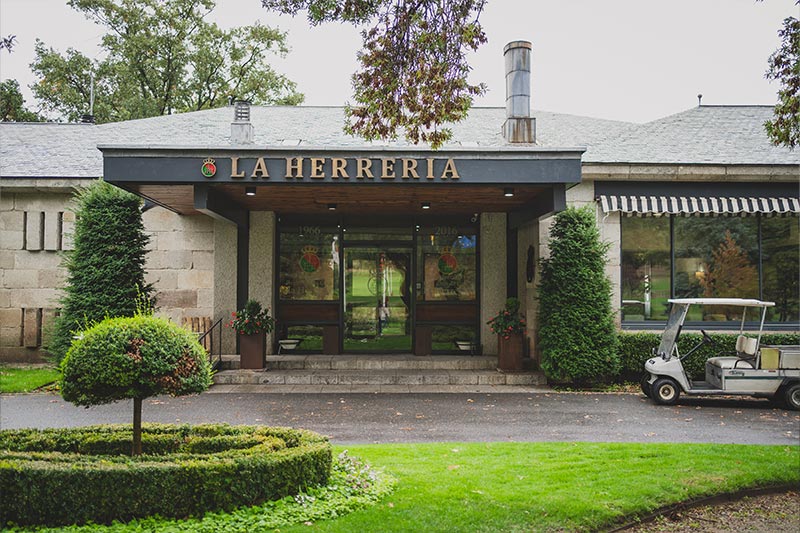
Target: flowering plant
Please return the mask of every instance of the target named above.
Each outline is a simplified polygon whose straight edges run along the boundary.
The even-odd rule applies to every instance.
[[[269,316],[269,309],[263,309],[259,302],[251,299],[246,302],[244,309],[232,313],[232,319],[227,326],[233,329],[239,334],[244,335],[250,335],[264,332],[268,333],[272,331],[274,327],[274,318]]]
[[[519,333],[524,333],[526,324],[524,317],[519,312],[520,303],[518,299],[509,297],[506,301],[505,308],[499,312],[496,316],[487,322],[494,334],[501,335],[507,340],[512,334]]]

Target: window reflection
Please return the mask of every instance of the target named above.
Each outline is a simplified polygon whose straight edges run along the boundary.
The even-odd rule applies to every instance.
[[[280,262],[279,291],[281,300],[314,300],[319,301],[339,299],[339,275],[338,230],[334,228],[324,228],[317,226],[303,226],[299,227],[282,228],[280,236]]]
[[[758,219],[754,217],[675,217],[674,222],[675,272],[675,288],[674,293],[676,297],[759,298],[758,271]],[[686,321],[719,321],[740,320],[742,308],[716,306],[705,310],[699,306],[692,306]]]
[[[769,217],[752,216],[666,217],[621,217],[622,311],[624,321],[665,320],[666,300],[671,293],[674,297],[758,298],[776,303],[776,307],[768,309],[767,320],[771,322],[797,322],[800,317],[800,216]],[[741,308],[718,306],[705,309],[693,305],[686,321],[736,321],[741,319]],[[670,272],[672,272],[674,287],[669,287]],[[672,241],[670,245],[670,220],[672,224]],[[670,259],[670,252],[674,253],[674,264]]]
[[[477,237],[473,229],[450,226],[438,226],[434,227],[421,227],[418,234],[418,286],[417,297],[418,301],[474,301],[476,297],[476,263]]]
[[[762,278],[764,299],[776,303],[776,307],[768,309],[767,320],[774,322],[797,322],[800,317],[800,276],[800,217],[777,217],[762,219]]]
[[[621,241],[622,261],[622,302],[623,320],[662,320],[666,319],[669,306],[670,290],[670,217],[625,217]]]

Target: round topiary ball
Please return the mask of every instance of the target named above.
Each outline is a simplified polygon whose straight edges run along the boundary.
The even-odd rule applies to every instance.
[[[177,396],[202,392],[211,385],[211,368],[206,352],[197,340],[195,334],[165,319],[149,315],[139,315],[132,317],[110,318],[98,323],[81,333],[73,343],[61,365],[61,393],[65,400],[83,406],[103,404],[125,399],[140,399],[161,394]]]

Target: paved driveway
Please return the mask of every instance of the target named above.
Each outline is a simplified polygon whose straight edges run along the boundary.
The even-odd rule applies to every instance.
[[[364,443],[450,441],[569,441],[622,442],[691,442],[796,445],[800,443],[800,413],[773,408],[764,400],[682,398],[681,404],[673,407],[657,406],[640,394],[547,393],[505,394],[273,394],[265,393],[205,394],[180,398],[159,397],[145,400],[142,414],[144,422],[227,422],[233,424],[264,424],[307,428],[331,436],[333,442],[341,444]],[[76,407],[52,393],[0,396],[0,428],[80,426],[101,423],[132,423],[132,402],[122,402],[89,408]]]

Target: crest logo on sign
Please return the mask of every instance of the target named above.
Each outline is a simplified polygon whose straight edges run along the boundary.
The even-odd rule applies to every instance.
[[[203,163],[201,168],[201,172],[204,177],[208,178],[212,177],[216,174],[217,168],[215,164],[215,160],[212,158],[208,158],[203,161]]]

